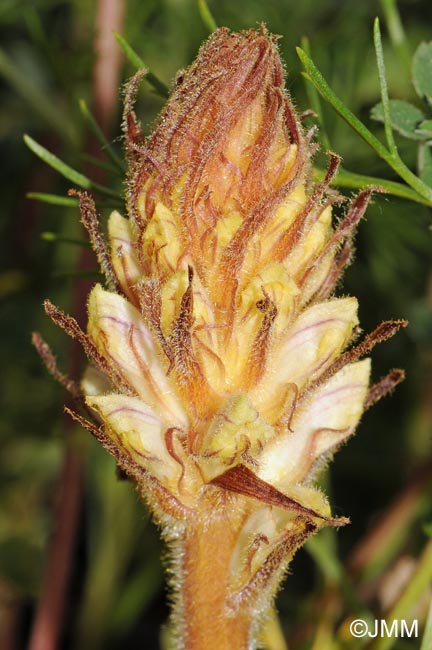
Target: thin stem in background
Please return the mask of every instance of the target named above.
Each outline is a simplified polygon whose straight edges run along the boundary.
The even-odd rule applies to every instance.
[[[48,558],[43,580],[41,594],[34,622],[29,645],[29,650],[56,650],[60,647],[59,643],[67,604],[66,596],[68,592],[72,568],[72,560],[78,526],[82,487],[82,466],[81,459],[77,451],[72,448],[68,442],[58,486],[59,494],[54,516],[54,531],[49,545]],[[67,436],[72,432],[68,431]]]
[[[432,647],[432,598],[429,609],[429,610],[426,622],[425,629],[420,650],[430,650]]]
[[[125,0],[98,0],[96,12],[96,35],[94,47],[94,51],[96,58],[93,70],[93,102],[96,121],[103,133],[110,133],[112,126],[112,121],[117,113],[120,71],[122,56],[121,52],[116,45],[113,32],[121,29],[124,21]]]
[[[319,124],[319,139],[325,151],[331,149],[330,141],[326,130],[322,111],[322,107],[319,94],[316,88],[313,84],[307,83],[306,86],[306,92],[310,106],[317,116]],[[301,44],[303,49],[310,58],[311,56],[311,52],[309,40],[307,37],[302,37]]]
[[[75,144],[77,139],[77,135],[75,127],[69,116],[63,111],[59,111],[58,108],[43,91],[34,82],[15,62],[11,60],[7,53],[0,49],[0,74],[25,101],[39,117],[63,138],[68,144]]]

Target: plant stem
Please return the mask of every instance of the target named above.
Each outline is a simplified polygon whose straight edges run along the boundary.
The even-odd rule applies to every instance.
[[[241,519],[234,511],[226,509],[219,513],[213,512],[203,513],[193,521],[188,521],[185,529],[182,552],[183,561],[182,565],[183,583],[181,587],[181,599],[183,626],[183,647],[193,650],[226,650],[230,648],[245,650],[249,647],[252,618],[248,607],[235,612],[229,609],[227,599],[229,591],[230,567]]]

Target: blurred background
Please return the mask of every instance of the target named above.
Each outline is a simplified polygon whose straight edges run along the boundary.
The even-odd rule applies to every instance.
[[[163,569],[167,556],[147,512],[128,483],[117,479],[113,460],[84,432],[74,427],[63,414],[65,391],[50,378],[31,344],[31,331],[40,330],[55,351],[61,368],[78,376],[85,361],[63,333],[49,323],[41,304],[46,297],[85,323],[85,296],[97,277],[96,263],[85,243],[76,206],[47,203],[26,197],[30,193],[50,193],[64,198],[72,184],[33,155],[22,141],[25,132],[74,168],[111,189],[123,192],[123,176],[107,159],[90,126],[81,100],[92,110],[108,140],[121,157],[121,87],[136,69],[123,55],[111,32],[120,32],[159,79],[169,86],[177,70],[189,64],[208,31],[193,0],[0,0],[0,159],[1,235],[0,306],[1,310],[0,511],[0,647],[5,650],[166,648],[168,601]],[[375,381],[394,367],[406,368],[407,381],[364,416],[355,438],[341,451],[322,481],[332,498],[335,513],[351,516],[352,524],[337,532],[324,530],[298,553],[277,602],[283,633],[291,649],[357,648],[347,630],[349,621],[362,615],[381,618],[412,585],[417,589],[403,618],[417,617],[423,626],[428,607],[428,577],[431,573],[432,363],[431,209],[408,200],[376,196],[356,236],[356,260],[347,272],[340,292],[359,297],[361,326],[368,332],[385,318],[408,318],[410,326],[373,352]],[[370,108],[380,100],[372,37],[373,18],[380,15],[391,96],[419,104],[410,80],[409,58],[420,42],[432,40],[432,4],[427,0],[400,0],[398,8],[407,39],[398,48],[390,37],[394,3],[374,0],[235,0],[208,1],[216,22],[236,30],[253,27],[263,20],[271,31],[284,37],[279,42],[288,75],[286,83],[301,113],[311,106],[295,48],[307,36],[312,56],[336,93],[382,139],[383,128],[369,119]],[[349,171],[395,180],[394,174],[329,107],[323,106],[324,132]],[[164,100],[144,81],[136,109],[148,133]],[[416,142],[400,138],[397,142],[403,159],[416,170]],[[104,220],[112,207],[122,204],[117,197],[101,195],[99,206]],[[387,647],[420,648],[419,639],[392,639]],[[418,585],[419,572],[427,577]]]

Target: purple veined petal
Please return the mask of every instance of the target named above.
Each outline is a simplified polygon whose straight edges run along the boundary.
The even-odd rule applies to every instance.
[[[306,479],[313,464],[321,457],[332,451],[354,432],[362,413],[364,401],[367,393],[370,373],[370,360],[366,359],[346,366],[320,388],[316,392],[297,412],[291,424],[292,431],[273,438],[266,446],[260,457],[260,468],[258,474],[263,479],[283,490],[287,486],[299,483]]]
[[[91,293],[88,306],[89,312],[88,332],[97,345],[101,353],[114,363],[120,373],[131,387],[135,391],[154,409],[157,414],[171,424],[184,428],[188,426],[187,418],[178,397],[162,364],[162,354],[157,348],[150,332],[145,325],[139,312],[124,298],[116,294],[103,290],[100,285],[96,285]]]
[[[281,396],[287,383],[295,383],[300,390],[306,383],[318,378],[345,347],[351,338],[354,327],[358,324],[357,313],[357,299],[351,298],[335,299],[309,307],[297,319],[292,327],[284,333],[271,352],[271,357],[265,374],[253,393],[253,402],[264,416],[274,423],[280,413]]]
[[[138,397],[131,397],[115,394],[101,396],[89,397],[85,401],[98,415],[104,424],[108,434],[114,442],[130,455],[133,460],[161,481],[165,486],[175,485],[180,477],[181,467],[170,454],[166,446],[164,436],[168,427],[166,422]]]

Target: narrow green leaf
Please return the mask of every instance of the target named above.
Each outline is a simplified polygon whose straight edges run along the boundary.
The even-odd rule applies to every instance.
[[[78,204],[78,199],[74,197],[70,197],[64,196],[45,193],[34,192],[30,192],[26,194],[26,198],[27,198],[54,205],[72,207],[76,207]]]
[[[419,175],[421,179],[424,183],[430,187],[432,187],[432,149],[430,145],[425,143],[419,146],[418,155],[418,161]]]
[[[432,139],[432,120],[425,120],[419,124],[416,130],[416,133],[421,136],[422,136],[422,139]]]
[[[355,189],[362,189],[367,186],[378,186],[382,188],[386,194],[406,199],[407,200],[414,201],[420,204],[430,206],[430,202],[415,191],[403,184],[385,179],[354,173],[339,167],[338,173],[332,180],[331,185],[337,187]],[[325,178],[326,172],[325,170],[314,168],[314,178],[320,182]]]
[[[79,106],[82,114],[86,120],[90,128],[101,145],[103,150],[118,169],[124,172],[125,168],[125,164],[116,153],[109,142],[107,141],[95,118],[88,107],[84,99],[80,99],[79,102]]]
[[[203,23],[210,33],[214,32],[218,26],[211,13],[206,0],[198,0],[198,7],[201,18]]]
[[[141,57],[135,51],[121,34],[117,32],[113,33],[119,45],[128,59],[136,68],[145,70],[146,74],[145,78],[158,94],[164,98],[169,98],[169,88],[151,72],[145,64]]]
[[[419,134],[417,128],[422,121],[426,118],[420,109],[406,101],[394,99],[389,101],[390,115],[390,121],[393,129],[405,137],[414,140],[423,140],[423,136]],[[382,123],[384,122],[384,115],[383,104],[379,103],[373,107],[370,114],[371,118]]]
[[[420,650],[431,650],[432,646],[432,598],[430,604],[427,618]]]
[[[384,126],[387,143],[390,153],[394,156],[398,155],[397,152],[397,148],[394,140],[392,128],[390,107],[388,93],[385,67],[380,29],[379,20],[377,17],[374,22],[374,41],[377,65],[380,84]]]
[[[325,151],[331,149],[330,142],[325,128],[320,98],[316,88],[311,82],[306,84],[306,91],[311,108],[317,114],[320,127],[318,135],[320,141]],[[310,58],[310,48],[308,39],[305,37],[302,38],[302,48]]]
[[[422,100],[426,100],[430,107],[432,104],[432,42],[428,43],[423,42],[418,47],[414,55],[412,65],[412,77],[414,86],[417,93]]]
[[[79,187],[86,189],[93,189],[104,195],[117,198],[121,198],[117,192],[92,181],[89,178],[75,170],[34,140],[25,133],[24,138],[25,143],[33,153],[63,176]]]
[[[54,232],[50,232],[46,231],[41,233],[41,238],[45,241],[75,245],[83,247],[92,247],[89,241],[79,239],[63,237]]]

